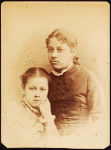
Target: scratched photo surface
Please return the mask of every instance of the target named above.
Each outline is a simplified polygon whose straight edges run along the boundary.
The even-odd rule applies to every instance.
[[[1,82],[1,142],[4,146],[9,148],[18,147],[33,147],[78,148],[105,148],[109,146],[110,132],[109,126],[110,124],[110,103],[109,99],[110,91],[110,45],[110,37],[109,33],[110,29],[110,6],[108,2],[37,2],[18,2],[3,2],[1,5]],[[52,77],[52,89],[49,88],[49,100],[51,104],[52,114],[56,116],[56,122],[51,126],[50,130],[57,128],[58,133],[61,133],[59,138],[55,131],[54,131],[52,139],[48,134],[47,140],[44,140],[45,136],[39,143],[38,140],[42,133],[44,125],[42,125],[36,121],[33,115],[27,112],[27,117],[25,118],[23,109],[15,107],[21,100],[23,96],[22,82],[21,77],[29,68],[36,67],[44,68],[49,74],[52,69],[49,59],[49,54],[46,43],[47,36],[57,29],[63,29],[70,30],[72,34],[76,36],[78,43],[75,56],[79,59],[81,66],[92,71],[100,82],[103,89],[102,93],[104,96],[99,95],[99,92],[96,93],[103,99],[103,107],[101,107],[105,115],[103,122],[99,122],[93,126],[89,126],[88,130],[82,129],[82,125],[78,134],[71,135],[73,134],[62,135],[62,125],[64,124],[63,128],[63,132],[67,131],[70,132],[76,131],[75,126],[78,120],[74,120],[78,114],[74,113],[80,103],[72,102],[71,95],[65,96],[66,92],[71,92],[71,85],[69,80],[60,79],[61,81],[60,85],[56,85],[67,89],[62,91],[62,96],[60,90],[51,95],[50,92],[54,93],[55,89],[53,88],[59,77],[57,79]],[[72,92],[74,94],[82,89],[84,82],[84,78],[80,78],[76,79],[71,83],[75,84]],[[92,140],[88,140],[95,129],[96,125],[102,127],[96,140],[95,136],[92,135]],[[85,115],[89,114],[86,111],[85,103],[82,103],[81,109]],[[26,128],[21,135],[20,131],[20,121],[24,123],[22,129]],[[61,114],[62,118],[61,123],[57,120]],[[56,43],[65,45],[56,39],[55,43]],[[69,96],[70,98],[66,101],[63,99]],[[30,115],[32,115],[34,119],[30,121]],[[68,118],[65,125],[64,119]],[[71,109],[70,114],[66,113]],[[63,102],[59,105],[59,100]],[[90,81],[92,85],[93,86],[94,82]],[[70,125],[71,129],[67,129]],[[16,123],[16,127],[13,123],[12,122]],[[46,145],[42,143],[45,141]],[[65,84],[70,84],[65,86]],[[93,103],[91,105],[92,108]]]

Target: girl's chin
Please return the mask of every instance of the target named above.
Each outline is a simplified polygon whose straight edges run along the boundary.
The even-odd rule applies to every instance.
[[[32,104],[31,107],[35,109],[39,107],[39,104]]]
[[[35,106],[31,106],[35,109],[37,109],[39,106],[39,104]]]

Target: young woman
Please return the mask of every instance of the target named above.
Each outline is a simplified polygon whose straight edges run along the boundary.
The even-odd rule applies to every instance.
[[[104,101],[104,97],[101,85],[99,81],[95,75],[92,71],[81,66],[76,59],[77,47],[77,40],[75,36],[70,32],[68,30],[62,29],[57,29],[49,35],[47,39],[46,38],[46,43],[48,51],[48,56],[50,63],[52,67],[52,70],[50,74],[51,78],[51,82],[50,89],[48,96],[49,100],[51,104],[51,108],[52,114],[56,116],[55,123],[59,132],[61,136],[65,136],[67,135],[71,136],[77,134],[84,140],[86,136],[88,141],[92,135],[93,139],[96,139],[96,137],[101,137],[101,131],[103,130],[104,126],[101,125],[102,129],[100,127],[101,122],[103,118],[102,118],[105,105]]]

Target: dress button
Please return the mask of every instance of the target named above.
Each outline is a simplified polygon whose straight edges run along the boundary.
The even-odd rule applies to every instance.
[[[62,86],[62,89],[65,89],[65,86]]]
[[[55,99],[54,97],[54,101],[58,101]]]
[[[60,93],[63,95],[66,93],[62,92]]]
[[[67,90],[71,89],[70,88],[70,85],[66,85]]]

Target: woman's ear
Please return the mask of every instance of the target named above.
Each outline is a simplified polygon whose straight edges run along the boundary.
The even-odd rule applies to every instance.
[[[75,48],[71,49],[72,55],[72,57],[73,59],[76,54],[77,52],[77,47],[73,47]]]

